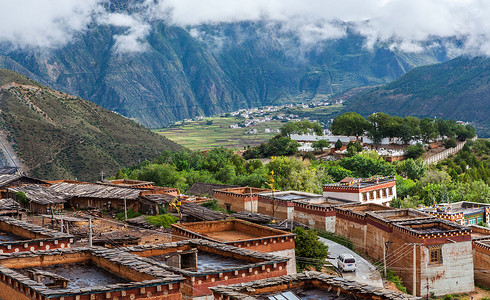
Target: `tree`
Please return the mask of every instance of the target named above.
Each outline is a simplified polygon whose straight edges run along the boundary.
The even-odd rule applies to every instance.
[[[427,168],[421,159],[416,160],[416,161],[410,158],[404,160],[397,163],[396,168],[397,174],[410,179],[413,180],[418,180],[424,175]]]
[[[331,125],[331,129],[332,133],[337,135],[358,136],[363,135],[366,129],[368,128],[369,124],[365,118],[358,114],[353,112],[347,112],[335,118]]]
[[[408,158],[416,159],[420,157],[424,152],[424,149],[422,144],[418,143],[415,145],[411,145],[405,149],[405,157]]]
[[[342,148],[343,144],[341,140],[339,139],[338,139],[335,144],[335,149],[338,150]]]
[[[425,118],[421,120],[420,125],[420,129],[422,137],[425,142],[428,142],[436,136],[436,128],[433,120],[428,118]]]
[[[389,136],[389,127],[391,118],[392,117],[385,113],[373,113],[368,118],[370,125],[368,128],[368,136],[372,139],[375,144],[379,144],[383,138]]]
[[[465,125],[457,124],[455,127],[455,133],[457,137],[460,141],[464,141],[464,140],[473,138],[475,135],[475,129],[473,126],[469,125]]]
[[[318,270],[320,270],[325,262],[325,259],[328,255],[328,247],[318,239],[317,232],[313,230],[305,229],[301,227],[296,227],[292,232],[296,234],[295,247],[295,253],[297,258],[297,264],[300,270],[313,266]]]
[[[326,140],[325,139],[321,139],[312,143],[312,148],[316,150],[317,151],[321,151],[325,148],[329,148],[330,147],[330,143]]]
[[[314,132],[316,135],[321,136],[323,135],[323,131],[320,124],[317,122],[311,122],[307,120],[303,120],[301,121],[293,122],[289,122],[280,129],[281,135],[285,137],[286,136],[288,136],[292,134],[305,134],[310,132]]]

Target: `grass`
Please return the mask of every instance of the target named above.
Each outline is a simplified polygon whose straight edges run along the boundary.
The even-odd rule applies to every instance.
[[[130,219],[135,218],[141,216],[141,213],[137,212],[133,210],[128,210],[127,213],[127,219]],[[124,211],[122,211],[116,214],[116,218],[121,221],[123,221],[125,219],[125,215]]]
[[[164,215],[150,216],[146,217],[146,221],[152,225],[158,226],[159,227],[170,228],[172,223],[173,224],[178,221],[178,217],[176,217],[170,214],[162,214]]]
[[[242,149],[249,145],[254,146],[264,142],[278,134],[276,133],[265,133],[265,128],[270,128],[276,130],[280,128],[284,124],[277,120],[273,120],[267,123],[260,123],[256,125],[245,128],[229,128],[231,124],[239,123],[245,120],[233,117],[212,117],[197,121],[184,122],[184,124],[161,129],[153,130],[157,133],[166,137],[174,142],[192,150],[209,149],[222,146],[233,149]],[[258,134],[248,134],[250,129],[257,129]],[[207,125],[209,121],[213,121],[211,125]]]

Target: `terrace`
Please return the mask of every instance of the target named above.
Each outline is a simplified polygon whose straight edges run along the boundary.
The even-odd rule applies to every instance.
[[[69,296],[78,299],[82,295],[91,295],[89,299],[98,299],[97,293],[105,298],[122,297],[126,296],[130,299],[161,296],[163,300],[164,295],[179,293],[178,288],[174,290],[172,284],[180,285],[184,278],[155,266],[134,255],[117,250],[95,247],[91,248],[83,248],[45,251],[20,253],[15,253],[0,258],[0,281],[9,288],[0,289],[0,297],[15,294],[37,299],[64,299]]]
[[[190,238],[202,238],[217,242],[229,243],[264,239],[269,238],[291,236],[295,235],[283,231],[274,229],[240,220],[234,219],[232,220],[228,220],[208,222],[200,222],[176,224],[172,224],[172,229],[176,234],[186,236]]]
[[[297,191],[283,191],[281,192],[273,192],[261,193],[260,196],[287,202],[296,201],[304,201],[316,203],[325,201],[323,195],[320,195],[316,194]]]

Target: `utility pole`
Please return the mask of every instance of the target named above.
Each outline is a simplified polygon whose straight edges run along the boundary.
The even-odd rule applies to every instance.
[[[93,218],[89,217],[89,247],[92,247],[93,243],[92,242],[92,219]]]
[[[124,206],[125,218],[125,222],[127,219],[127,201],[125,196],[124,201]]]

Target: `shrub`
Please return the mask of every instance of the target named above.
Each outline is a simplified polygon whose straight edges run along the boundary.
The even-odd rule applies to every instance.
[[[404,293],[408,293],[406,289],[403,285],[402,279],[395,274],[393,270],[389,269],[387,269],[387,275],[386,279],[389,281],[393,282],[397,288],[398,289]]]
[[[141,213],[137,212],[132,209],[127,211],[127,219],[130,219],[138,217],[142,215]],[[121,221],[123,221],[125,217],[125,215],[124,211],[122,211],[116,214],[116,218]]]
[[[159,227],[170,228],[172,223],[173,224],[178,221],[178,217],[174,216],[170,214],[162,214],[164,215],[150,216],[146,217],[146,221],[152,225],[158,226]]]
[[[201,204],[201,205],[207,208],[212,210],[226,213],[227,211],[219,205],[217,200],[215,199],[212,200]]]
[[[19,191],[15,193],[15,199],[21,204],[27,204],[28,202],[28,200],[25,193],[21,191]]]

